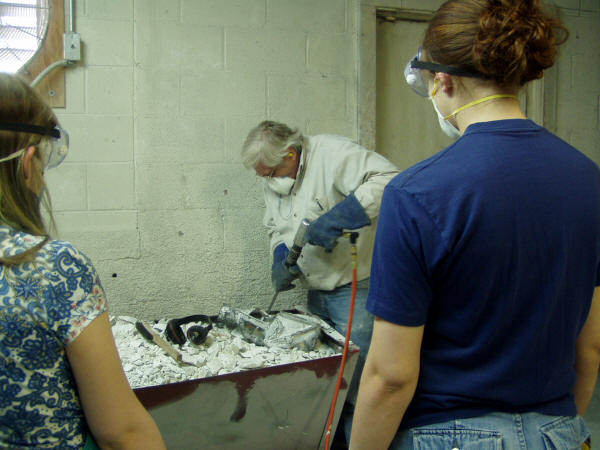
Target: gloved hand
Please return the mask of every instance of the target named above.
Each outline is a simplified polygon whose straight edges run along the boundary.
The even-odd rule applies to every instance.
[[[371,224],[371,220],[367,215],[363,207],[353,193],[322,215],[307,228],[305,238],[308,243],[324,247],[326,252],[331,252],[337,243],[337,239],[342,235],[345,229],[351,230],[360,228]]]
[[[272,277],[272,284],[277,292],[290,290],[296,286],[292,282],[300,275],[301,271],[298,265],[288,266],[286,262],[289,250],[285,244],[280,244],[275,249],[273,254]]]

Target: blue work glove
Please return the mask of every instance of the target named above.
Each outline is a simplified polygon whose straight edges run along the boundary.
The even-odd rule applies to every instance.
[[[295,285],[291,283],[300,275],[301,271],[298,265],[288,266],[286,261],[289,253],[289,250],[285,244],[280,244],[275,249],[273,254],[272,277],[272,283],[276,292],[291,290]]]
[[[305,238],[308,243],[324,247],[326,252],[331,252],[337,243],[337,239],[342,235],[344,230],[351,230],[361,228],[371,224],[371,220],[367,215],[363,207],[353,193],[322,215],[307,228]]]

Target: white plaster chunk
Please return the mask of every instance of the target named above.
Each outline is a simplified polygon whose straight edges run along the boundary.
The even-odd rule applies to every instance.
[[[239,329],[230,329],[213,324],[213,328],[208,333],[206,341],[200,346],[187,342],[181,346],[172,345],[182,356],[183,365],[169,356],[159,346],[145,340],[135,328],[136,318],[129,316],[111,317],[112,330],[123,367],[132,388],[136,388],[160,385],[262,368],[331,356],[341,352],[341,347],[334,348],[319,340],[312,351],[306,352],[298,348],[280,348],[293,344],[290,340],[275,343],[269,341],[270,346],[260,346],[245,340]],[[286,322],[292,333],[302,332],[310,327],[291,322],[282,316],[276,325],[281,328],[281,321]],[[150,324],[157,333],[166,340],[165,331],[168,320],[160,320]],[[186,332],[188,327],[195,325],[207,325],[200,323],[190,323],[182,326],[182,331]]]

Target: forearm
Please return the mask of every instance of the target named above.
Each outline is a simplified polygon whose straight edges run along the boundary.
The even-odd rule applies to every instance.
[[[129,429],[125,430],[117,438],[109,438],[104,440],[100,437],[96,438],[97,444],[101,449],[112,450],[146,449],[153,450],[163,450],[166,448],[161,435],[156,425],[149,415],[146,417],[141,417],[136,421],[132,425]]]
[[[117,388],[117,392],[105,394],[110,395],[118,402],[118,407],[113,406],[105,410],[95,408],[93,412],[88,409],[85,414],[91,431],[99,447],[103,449],[118,450],[140,449],[157,450],[162,450],[166,448],[159,430],[156,424],[148,412],[139,401],[137,397],[128,386],[121,389]],[[107,377],[107,383],[112,382]],[[119,384],[117,380],[115,384]],[[82,400],[86,400],[85,396]]]
[[[594,291],[591,307],[585,323],[577,340],[575,365],[576,373],[576,382],[574,388],[574,392],[577,409],[579,415],[583,416],[586,411],[592,397],[597,379],[600,363],[600,287],[596,287]]]
[[[391,386],[378,374],[365,372],[361,380],[356,410],[354,415],[351,438],[350,449],[355,450],[369,449],[367,450],[387,449],[394,438],[402,418],[415,392],[416,382]]]
[[[590,349],[586,351],[582,350],[578,350],[575,367],[577,379],[574,388],[574,392],[577,409],[579,415],[583,416],[587,409],[591,400],[598,377],[600,362],[600,351]]]
[[[158,428],[149,414],[144,408],[132,390],[123,370],[106,311],[90,323],[77,338],[67,346],[66,351],[77,385],[80,400],[88,427],[100,447],[107,449],[164,449],[165,447]]]

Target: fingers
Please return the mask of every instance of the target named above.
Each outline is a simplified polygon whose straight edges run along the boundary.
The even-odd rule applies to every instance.
[[[292,266],[288,266],[288,270],[290,274],[294,275],[296,277],[300,275],[301,271],[300,267],[296,264]]]

